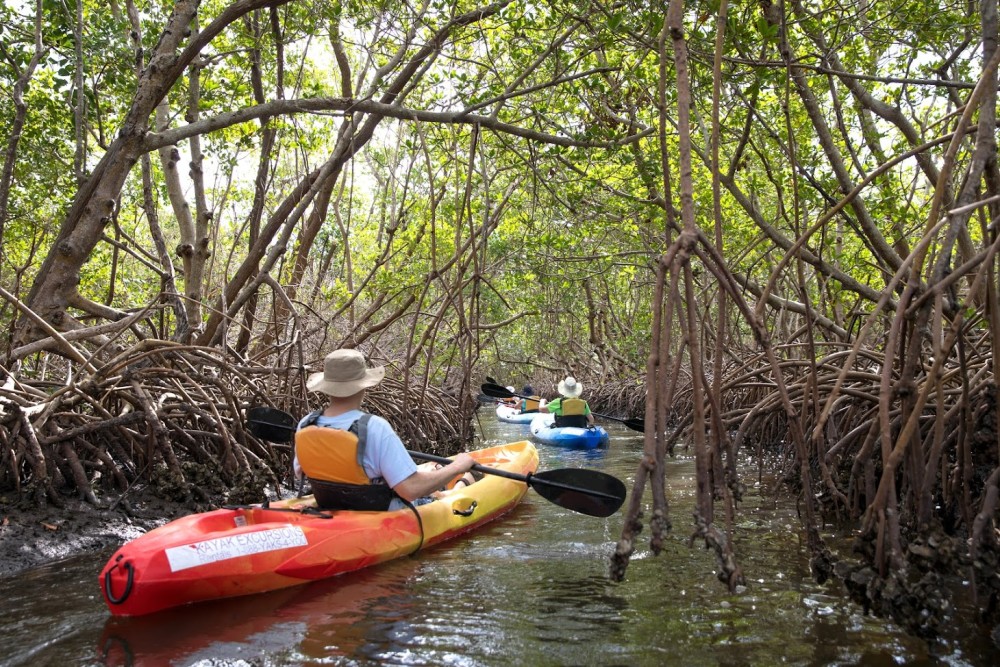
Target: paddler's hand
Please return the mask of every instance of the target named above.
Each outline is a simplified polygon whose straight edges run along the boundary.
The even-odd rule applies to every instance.
[[[448,467],[454,466],[455,472],[464,473],[472,469],[476,462],[474,458],[467,453],[459,453],[454,458],[453,462]]]
[[[438,469],[418,470],[397,485],[393,489],[398,495],[410,502],[421,497],[430,495],[435,491],[443,487],[453,479],[469,471],[476,462],[468,453],[460,453],[448,464]]]

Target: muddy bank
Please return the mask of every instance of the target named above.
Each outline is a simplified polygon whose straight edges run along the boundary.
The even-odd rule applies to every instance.
[[[174,518],[193,511],[187,505],[141,495],[132,495],[126,511],[120,502],[115,509],[101,509],[80,500],[66,500],[63,508],[51,506],[41,509],[27,509],[5,497],[0,496],[0,577],[12,576],[22,571],[74,555],[114,548]]]
[[[283,485],[267,488],[250,480],[245,486],[237,489],[204,483],[199,489],[198,497],[185,500],[171,499],[161,485],[151,484],[132,487],[125,495],[101,497],[100,507],[79,499],[62,496],[63,507],[48,504],[41,508],[35,507],[26,497],[0,493],[0,578],[11,576],[24,570],[83,553],[113,549],[173,519],[193,513],[212,510],[227,504],[242,504],[295,496],[295,490]]]

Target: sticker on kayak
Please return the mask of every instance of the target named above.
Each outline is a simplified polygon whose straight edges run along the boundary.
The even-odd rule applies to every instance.
[[[294,547],[306,546],[308,543],[301,526],[287,526],[286,527],[253,532],[208,540],[183,546],[165,549],[171,571],[175,572],[219,561]]]

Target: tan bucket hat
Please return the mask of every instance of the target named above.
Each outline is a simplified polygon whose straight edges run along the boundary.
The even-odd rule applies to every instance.
[[[354,395],[364,389],[377,385],[385,376],[385,366],[367,368],[365,359],[362,353],[353,349],[340,349],[328,354],[324,361],[324,372],[311,374],[306,384],[308,390],[336,397],[345,397]]]
[[[573,376],[568,376],[557,384],[557,391],[563,396],[569,398],[575,398],[580,396],[583,390],[582,385],[577,382]]]

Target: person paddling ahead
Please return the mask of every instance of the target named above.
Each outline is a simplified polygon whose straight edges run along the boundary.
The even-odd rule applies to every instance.
[[[568,376],[557,384],[557,389],[561,396],[539,407],[539,411],[551,413],[555,415],[554,427],[571,427],[586,428],[594,425],[595,421],[589,406],[586,401],[580,398],[583,389],[581,384],[577,382],[573,376]]]
[[[535,394],[534,390],[530,384],[525,384],[521,392],[524,397],[520,401],[518,405],[521,413],[533,413],[538,412],[541,404],[541,397]]]
[[[377,385],[384,377],[384,367],[367,368],[364,357],[358,350],[342,349],[329,353],[324,362],[324,371],[312,374],[307,382],[307,389],[329,396],[329,405],[306,416],[299,424],[295,437],[295,453],[293,467],[297,480],[303,476],[309,479],[320,507],[329,509],[395,510],[411,504],[418,505],[434,500],[430,495],[457,477],[469,485],[475,480],[469,472],[476,461],[469,455],[460,452],[450,464],[434,470],[419,470],[390,424],[383,418],[363,412],[361,408],[366,389]]]

